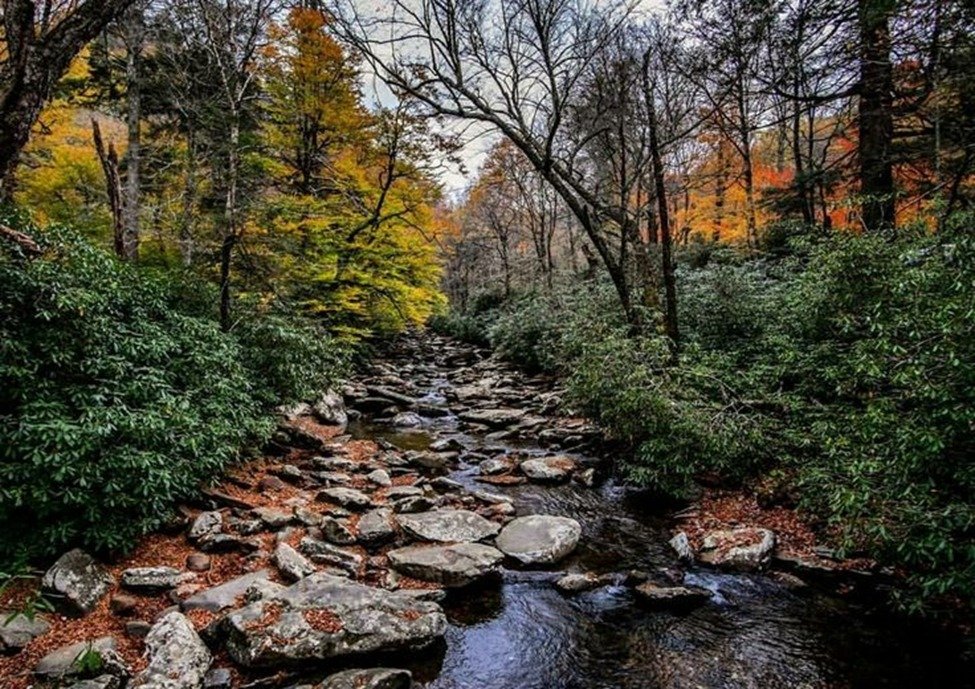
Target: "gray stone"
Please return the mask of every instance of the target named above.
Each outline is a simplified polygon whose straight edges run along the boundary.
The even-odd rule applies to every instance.
[[[665,587],[649,581],[635,587],[634,590],[642,602],[652,607],[660,609],[673,609],[693,607],[709,600],[711,593],[705,589],[694,587],[677,586]]]
[[[163,566],[161,567],[138,567],[125,570],[121,575],[121,585],[130,590],[151,592],[172,589],[184,582],[179,569]],[[195,576],[189,573],[189,577]]]
[[[460,542],[477,542],[496,535],[500,530],[500,526],[473,512],[465,510],[444,509],[413,514],[401,514],[396,518],[405,533],[422,540],[449,543]]]
[[[101,655],[116,652],[117,644],[113,637],[107,636],[91,641],[81,641],[58,649],[46,655],[39,661],[34,670],[35,675],[46,678],[57,678],[77,674],[80,669],[76,662],[88,653],[95,653]]]
[[[221,667],[219,668],[211,668],[204,677],[203,689],[231,689],[233,682],[233,676],[229,668]]]
[[[315,689],[410,689],[412,685],[412,674],[407,670],[384,668],[373,668],[371,669],[357,669],[347,670],[330,676]]]
[[[740,528],[736,529],[711,532],[705,536],[698,558],[702,563],[722,568],[739,571],[754,571],[767,565],[771,558],[776,543],[775,534],[770,530],[758,528]]]
[[[284,542],[282,542],[277,545],[273,555],[275,564],[281,573],[288,579],[295,581],[316,572],[316,567],[308,560],[290,545]]]
[[[212,656],[186,617],[178,612],[171,612],[160,619],[146,637],[146,653],[148,660],[146,668],[137,674],[129,685],[129,689],[199,689],[203,684],[204,678],[212,660]]]
[[[363,509],[373,506],[373,501],[369,496],[359,490],[342,487],[335,487],[322,490],[317,499],[339,504],[344,507],[351,509]]]
[[[35,638],[47,632],[51,625],[39,616],[29,617],[22,614],[13,614],[9,612],[0,611],[0,653],[18,651]]]
[[[343,430],[347,427],[348,421],[348,415],[342,395],[332,390],[329,390],[323,394],[317,402],[313,405],[312,411],[319,422],[326,425],[338,426]]]
[[[266,507],[259,507],[252,510],[253,514],[271,529],[279,529],[291,523],[293,519],[293,514],[291,513]]]
[[[430,499],[421,495],[407,497],[397,500],[393,504],[393,510],[397,513],[416,513],[425,512],[434,508],[436,504]]]
[[[487,458],[480,462],[478,468],[481,475],[491,476],[506,473],[511,471],[515,468],[516,464],[514,460],[506,456]]]
[[[66,689],[120,689],[122,685],[122,678],[108,674],[104,674],[95,678],[82,680],[72,684]]]
[[[520,420],[527,413],[523,410],[508,408],[494,408],[492,409],[483,409],[467,411],[460,414],[459,418],[467,422],[481,424],[493,428],[503,428],[514,424]]]
[[[326,542],[309,537],[304,537],[299,544],[300,550],[310,558],[313,562],[340,569],[354,576],[360,572],[364,564],[364,559],[359,553],[338,547]]]
[[[493,547],[476,543],[461,543],[456,545],[424,547],[416,546],[390,551],[388,555],[390,564],[395,571],[410,577],[441,584],[448,587],[458,587],[467,585],[498,570],[503,558],[502,553]]]
[[[202,591],[182,601],[181,608],[185,611],[200,609],[216,612],[234,605],[239,597],[243,596],[251,585],[260,581],[267,581],[270,572],[264,569],[241,576],[214,587]]]
[[[397,500],[406,497],[423,496],[423,490],[417,486],[407,485],[401,486],[394,486],[387,491],[387,497],[391,500]]]
[[[366,478],[373,483],[379,486],[386,487],[391,486],[392,482],[389,473],[383,469],[377,469],[367,474]]]
[[[581,535],[581,525],[572,518],[544,515],[530,515],[515,519],[503,528],[496,541],[496,545],[501,551],[525,564],[549,564],[559,561],[574,550]]]
[[[395,535],[395,529],[392,522],[393,511],[388,508],[378,508],[363,514],[358,523],[358,541],[365,544],[375,544],[388,539]]]
[[[530,480],[541,482],[556,482],[568,480],[576,466],[575,460],[562,456],[547,457],[527,460],[521,463],[520,469]]]
[[[57,561],[45,574],[42,580],[42,587],[45,593],[54,599],[59,608],[69,614],[84,615],[91,611],[108,592],[115,583],[114,578],[99,566],[91,556],[76,548],[64,554]]]
[[[332,543],[340,545],[350,545],[356,542],[356,537],[346,521],[330,517],[323,517],[319,525],[324,539]]]
[[[231,658],[245,667],[269,667],[294,664],[304,661],[354,657],[377,653],[410,652],[423,648],[442,636],[446,629],[446,619],[439,605],[397,593],[362,585],[323,573],[316,573],[298,582],[271,599],[255,602],[229,614],[223,623],[226,647]]]
[[[400,428],[415,428],[423,425],[423,418],[414,412],[402,412],[395,415],[392,420],[393,425]]]
[[[689,564],[694,562],[695,556],[686,533],[682,531],[677,534],[668,542],[677,555],[679,560]]]
[[[586,573],[574,573],[566,574],[555,582],[555,587],[562,593],[568,595],[579,593],[603,586],[611,583],[611,578],[604,576],[600,576],[591,572]]]
[[[198,543],[222,532],[223,526],[223,515],[218,511],[204,512],[197,516],[190,528],[188,536],[191,542]]]

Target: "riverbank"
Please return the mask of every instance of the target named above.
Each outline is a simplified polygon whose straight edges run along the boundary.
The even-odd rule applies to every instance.
[[[933,679],[963,687],[965,674],[950,637],[932,636],[861,601],[857,589],[875,586],[871,575],[847,574],[870,563],[837,563],[817,554],[813,533],[784,508],[764,509],[740,495],[707,492],[696,509],[681,513],[614,482],[599,431],[584,419],[559,415],[560,388],[554,377],[525,375],[481,349],[424,333],[400,339],[342,392],[348,411],[335,397],[291,411],[266,456],[237,468],[197,503],[185,505],[171,530],[146,538],[123,560],[90,563],[107,576],[89,613],[81,617],[42,615],[49,627],[16,654],[0,659],[0,676],[14,689],[35,683],[37,662],[64,645],[110,638],[119,659],[87,672],[142,677],[147,668],[184,663],[185,687],[273,687],[323,682],[343,666],[393,665],[408,670],[422,687],[457,687],[836,686],[914,686]],[[164,658],[153,641],[164,619],[196,653]],[[765,529],[771,530],[774,544],[752,561],[737,554]],[[731,531],[732,548],[705,548],[709,536]],[[667,542],[685,531],[691,553],[680,553]],[[556,519],[542,526],[523,519],[532,514]]]

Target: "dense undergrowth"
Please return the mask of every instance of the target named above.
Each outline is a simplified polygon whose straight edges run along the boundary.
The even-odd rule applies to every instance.
[[[975,241],[971,217],[959,217],[939,234],[907,229],[890,236],[798,232],[754,258],[745,258],[726,249],[699,247],[682,255],[678,275],[683,347],[678,365],[669,365],[667,340],[655,333],[632,337],[606,284],[575,284],[551,292],[522,294],[506,302],[482,297],[468,313],[441,316],[433,326],[460,337],[489,342],[503,355],[531,369],[561,372],[567,378],[570,403],[591,415],[633,450],[619,468],[631,482],[685,496],[702,475],[756,487],[762,499],[797,504],[849,552],[867,553],[907,574],[910,585],[901,602],[914,609],[937,614],[941,605],[971,604],[975,595]]]
[[[131,267],[65,228],[51,227],[39,232],[21,218],[7,216],[0,220],[34,235],[44,252],[29,258],[13,243],[0,241],[0,524],[0,565],[53,554],[72,544],[104,551],[126,548],[135,537],[165,523],[177,501],[190,495],[249,447],[257,446],[273,429],[273,407],[324,389],[345,365],[343,352],[318,330],[291,318],[247,308],[229,333],[221,330],[215,308],[218,301],[213,287],[181,271]]]

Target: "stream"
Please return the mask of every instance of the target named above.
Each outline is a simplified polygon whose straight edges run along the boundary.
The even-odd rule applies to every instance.
[[[540,445],[541,430],[552,425],[527,423],[500,431],[477,427],[458,418],[458,410],[481,407],[521,407],[536,417],[553,418],[551,397],[559,395],[555,381],[524,375],[478,349],[422,332],[403,339],[377,363],[364,383],[382,384],[418,399],[421,423],[412,428],[395,428],[388,413],[367,413],[349,426],[351,434],[415,452],[425,452],[435,440],[455,439],[464,448],[448,476],[471,490],[488,490],[510,496],[519,515],[537,513],[574,517],[584,529],[578,550],[552,570],[505,569],[500,582],[454,593],[445,603],[449,624],[445,647],[432,658],[418,658],[412,669],[419,684],[430,689],[682,688],[871,687],[925,688],[974,686],[970,670],[961,659],[961,640],[886,612],[875,597],[837,593],[835,585],[798,586],[765,574],[731,574],[700,567],[685,568],[684,583],[710,589],[711,601],[687,613],[652,611],[640,606],[622,579],[627,571],[680,567],[668,544],[673,529],[672,506],[657,505],[648,495],[619,485],[612,477],[600,476],[591,487],[574,482],[560,484],[483,485],[479,480],[478,460],[499,454],[568,455],[586,465],[605,466],[595,444],[564,433],[558,450]],[[552,585],[564,572],[612,573],[614,583],[572,596],[563,595]]]

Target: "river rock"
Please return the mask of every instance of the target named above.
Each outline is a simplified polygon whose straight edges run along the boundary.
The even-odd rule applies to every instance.
[[[776,540],[773,532],[767,529],[747,527],[713,532],[706,535],[698,555],[700,561],[709,565],[739,571],[752,571],[762,568],[770,561]]]
[[[690,544],[689,539],[686,533],[682,531],[676,534],[668,543],[677,555],[679,560],[685,563],[689,564],[694,562],[695,557],[693,549]]]
[[[384,668],[374,668],[372,669],[357,669],[347,670],[330,676],[315,689],[410,689],[412,685],[412,674],[407,670]]]
[[[305,661],[352,657],[369,654],[415,651],[442,637],[446,629],[446,619],[439,604],[416,600],[410,596],[362,585],[323,573],[317,573],[303,579],[270,599],[254,602],[229,614],[223,623],[227,652],[236,662],[247,667],[263,667],[289,665]]]
[[[200,609],[216,612],[234,605],[239,597],[243,596],[251,586],[259,582],[267,582],[269,575],[269,571],[264,569],[241,576],[214,587],[202,591],[182,601],[181,608],[185,611]]]
[[[672,609],[692,607],[707,601],[711,595],[708,590],[696,587],[674,586],[661,586],[653,582],[649,581],[636,586],[634,590],[642,602],[652,607],[660,609]]]
[[[275,564],[281,573],[288,579],[292,581],[298,580],[315,572],[317,568],[307,559],[291,546],[288,543],[282,542],[276,546],[273,557]]]
[[[496,541],[496,545],[501,551],[525,564],[549,564],[559,561],[575,549],[581,535],[581,527],[578,521],[567,517],[543,515],[531,515],[515,519],[502,529]]]
[[[114,578],[99,566],[92,557],[77,548],[62,555],[45,574],[42,580],[42,590],[52,598],[58,607],[68,614],[83,615],[91,611],[108,592],[115,583]]]
[[[459,415],[459,418],[467,422],[480,424],[494,428],[504,428],[512,425],[520,420],[527,413],[523,410],[510,408],[493,408],[489,409],[481,409],[464,412]]]
[[[294,518],[293,512],[289,512],[268,507],[259,507],[252,510],[252,513],[265,525],[271,529],[280,529],[290,524]]]
[[[322,532],[322,535],[325,540],[338,545],[350,545],[356,542],[356,536],[351,529],[346,521],[330,517],[326,517],[321,519],[319,526]]]
[[[67,687],[67,689],[120,689],[122,686],[122,679],[116,676],[108,674],[104,674],[91,679],[87,679],[76,682]]]
[[[138,673],[129,685],[129,689],[199,689],[203,684],[204,678],[212,660],[211,654],[200,638],[187,618],[179,612],[171,612],[159,620],[152,628],[145,640],[148,663],[145,669]]]
[[[313,413],[319,422],[326,425],[337,426],[344,431],[348,423],[348,416],[342,395],[330,389],[322,395],[312,408]]]
[[[333,488],[326,488],[319,493],[318,499],[336,503],[344,507],[357,510],[367,508],[373,506],[373,501],[369,496],[359,490],[342,487],[335,487]]]
[[[384,469],[377,469],[367,474],[366,478],[368,480],[376,485],[383,487],[389,487],[392,483],[389,473]]]
[[[353,576],[359,573],[364,563],[364,559],[359,553],[332,545],[332,544],[309,537],[304,537],[299,544],[299,549],[314,562],[339,569]]]
[[[585,573],[570,573],[563,576],[555,582],[555,587],[562,593],[568,595],[588,591],[611,583],[612,579],[608,576],[600,576],[592,572]]]
[[[184,581],[179,570],[172,567],[139,567],[127,569],[121,573],[121,583],[123,587],[134,591],[151,592],[163,591],[174,588]],[[196,576],[188,573],[188,577]]]
[[[223,528],[223,515],[218,511],[208,511],[198,515],[192,524],[188,533],[189,540],[194,543],[200,543],[220,533]]]
[[[547,457],[527,460],[521,463],[520,469],[530,480],[541,482],[558,482],[567,480],[576,467],[576,463],[572,459],[562,456]]]
[[[458,587],[465,586],[496,571],[503,559],[502,553],[495,548],[477,543],[461,543],[447,546],[412,546],[388,552],[390,564],[395,571],[410,577],[441,584],[448,587]]]
[[[0,611],[0,653],[8,653],[18,651],[35,638],[47,632],[50,628],[50,624],[37,615],[32,618],[22,614]]]
[[[485,476],[493,476],[511,471],[516,467],[516,463],[512,458],[505,456],[485,459],[479,463],[478,467],[480,475]]]
[[[391,423],[398,428],[416,428],[422,426],[424,422],[422,417],[418,414],[414,412],[402,412],[394,416]]]
[[[34,674],[45,678],[58,678],[78,674],[79,666],[75,663],[88,652],[96,653],[102,655],[115,652],[117,648],[116,640],[112,637],[106,636],[90,641],[83,641],[62,647],[44,656],[35,666]]]
[[[500,529],[498,524],[468,510],[443,509],[412,514],[400,514],[397,518],[398,523],[405,532],[415,538],[428,541],[451,543],[456,542],[477,542],[496,535]]]
[[[395,535],[395,529],[392,522],[393,511],[388,508],[377,508],[362,515],[357,526],[357,538],[359,542],[369,545],[381,542],[390,538]]]

